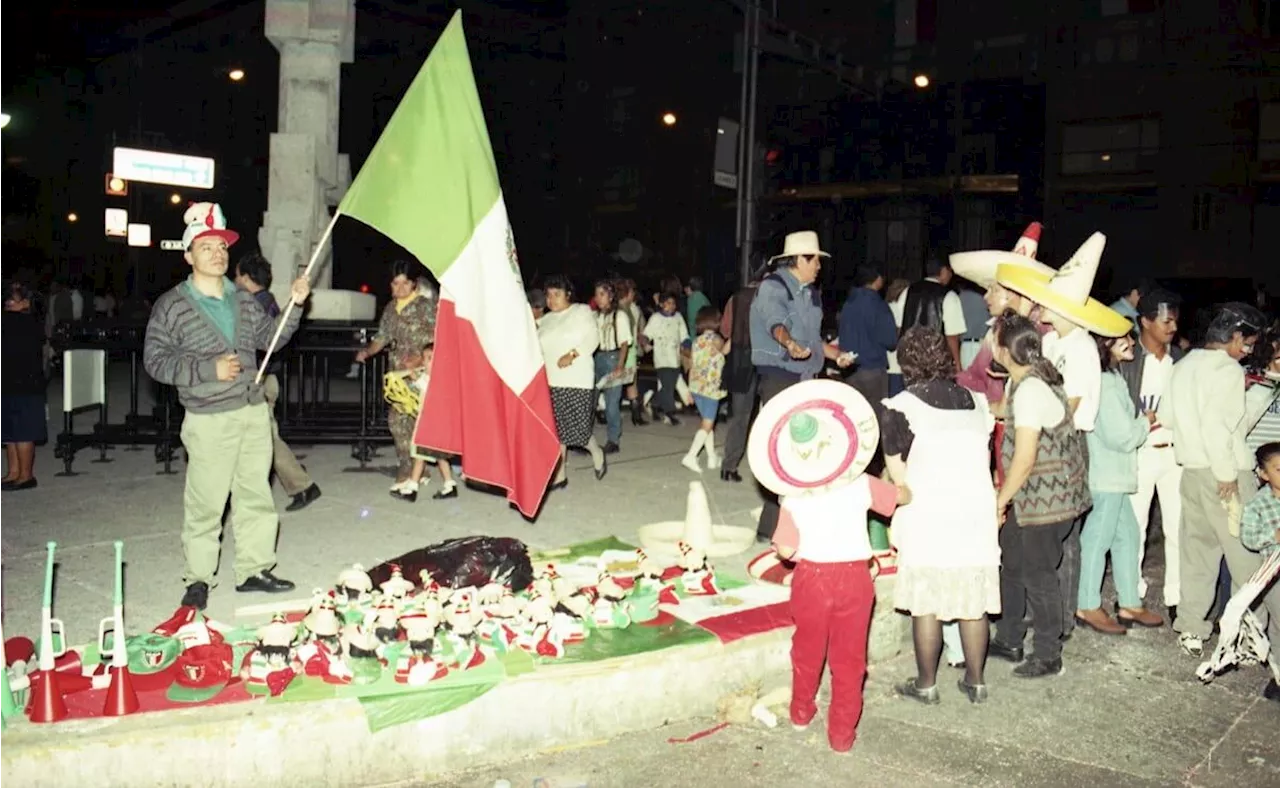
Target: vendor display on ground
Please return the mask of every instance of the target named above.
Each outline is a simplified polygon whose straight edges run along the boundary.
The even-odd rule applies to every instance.
[[[650,552],[614,538],[529,555],[519,540],[475,537],[447,541],[398,557],[416,570],[416,576],[394,561],[366,570],[356,564],[337,573],[332,587],[313,591],[312,598],[241,611],[234,623],[212,621],[193,608],[183,607],[149,631],[115,640],[124,629],[121,605],[104,624],[96,642],[66,649],[50,610],[39,642],[14,637],[5,644],[7,690],[13,689],[11,714],[23,709],[36,723],[148,712],[200,705],[258,702],[281,703],[351,698],[361,700],[371,731],[423,719],[458,708],[510,678],[563,663],[593,662],[716,640],[724,643],[791,625],[786,585],[754,582],[716,572],[700,544],[712,532],[702,483],[694,482],[684,536],[668,551]],[[48,580],[52,582],[53,551],[50,547]]]

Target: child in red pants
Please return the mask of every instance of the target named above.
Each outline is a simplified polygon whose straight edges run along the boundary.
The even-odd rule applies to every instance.
[[[814,495],[783,497],[773,542],[780,557],[796,561],[791,588],[791,608],[795,626],[791,654],[793,681],[790,713],[793,726],[803,731],[817,714],[816,698],[825,661],[831,669],[831,698],[827,726],[829,744],[837,753],[851,750],[862,711],[868,637],[875,592],[868,564],[873,554],[869,541],[866,511],[872,510],[888,518],[897,506],[909,502],[908,491],[864,474],[848,486]]]

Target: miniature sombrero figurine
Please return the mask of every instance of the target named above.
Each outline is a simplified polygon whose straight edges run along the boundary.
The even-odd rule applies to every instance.
[[[1132,321],[1089,296],[1107,240],[1103,234],[1095,232],[1058,271],[1051,274],[1035,271],[1023,265],[1000,264],[997,269],[996,280],[1000,285],[1029,299],[1080,327],[1103,337],[1121,337],[1132,331]]]
[[[879,440],[879,425],[871,406],[863,396],[846,383],[831,380],[810,380],[791,386],[772,398],[762,407],[749,436],[747,455],[754,479],[771,491],[784,496],[815,494],[846,486],[858,478],[872,459]]]
[[[682,540],[702,552],[705,556],[713,558],[735,555],[748,549],[756,542],[754,529],[712,523],[710,508],[705,488],[701,482],[689,482],[685,521],[671,521],[654,523],[639,527],[639,538],[643,547],[647,550],[674,558],[680,555],[679,544]]]
[[[228,229],[225,217],[219,205],[215,203],[192,203],[186,211],[183,218],[187,226],[182,239],[183,249],[188,251],[194,241],[205,236],[216,236],[222,238],[228,246],[234,245],[239,239],[239,234]]]
[[[996,283],[997,270],[1000,265],[1020,266],[1040,273],[1046,276],[1053,276],[1055,272],[1053,268],[1035,259],[1043,226],[1038,222],[1032,222],[1023,233],[1012,252],[997,250],[982,250],[956,253],[949,256],[949,262],[954,273],[986,290]]]

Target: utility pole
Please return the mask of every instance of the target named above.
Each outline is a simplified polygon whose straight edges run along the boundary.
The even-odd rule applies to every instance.
[[[738,239],[740,255],[741,282],[744,286],[750,278],[755,226],[755,195],[754,178],[756,111],[758,85],[760,0],[752,0],[751,5],[746,9],[744,27],[744,49],[742,103],[742,122],[740,128],[738,203]]]

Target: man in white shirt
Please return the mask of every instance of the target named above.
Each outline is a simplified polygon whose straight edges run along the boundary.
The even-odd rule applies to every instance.
[[[1261,563],[1258,555],[1245,549],[1238,536],[1240,510],[1255,495],[1254,462],[1245,445],[1245,376],[1240,361],[1250,355],[1266,321],[1255,308],[1240,302],[1219,307],[1206,332],[1204,349],[1193,350],[1174,367],[1167,391],[1159,407],[1159,420],[1171,430],[1176,460],[1183,470],[1181,482],[1180,599],[1174,625],[1183,651],[1198,658],[1213,626],[1208,619],[1214,599],[1220,563],[1224,557],[1235,587],[1251,576]],[[1273,643],[1280,642],[1280,621],[1270,620],[1269,637]]]
[[[913,284],[900,294],[897,305],[890,305],[901,334],[912,327],[925,327],[943,333],[955,363],[957,375],[963,368],[961,361],[961,340],[968,329],[960,297],[950,287],[953,274],[949,262],[932,257],[926,264],[926,277],[921,281]],[[891,359],[890,373],[894,373],[896,365],[896,353]]]
[[[1139,528],[1139,594],[1145,597],[1148,583],[1141,573],[1153,497],[1158,496],[1164,542],[1165,565],[1163,599],[1171,620],[1175,616],[1180,594],[1179,541],[1181,514],[1180,486],[1182,471],[1175,459],[1172,434],[1168,427],[1157,421],[1138,453],[1138,490],[1129,497]],[[1139,341],[1135,346],[1134,360],[1120,364],[1119,372],[1126,382],[1136,413],[1157,412],[1168,390],[1175,363],[1183,357],[1174,342],[1177,335],[1180,300],[1175,294],[1162,290],[1153,290],[1143,295],[1137,306]]]

